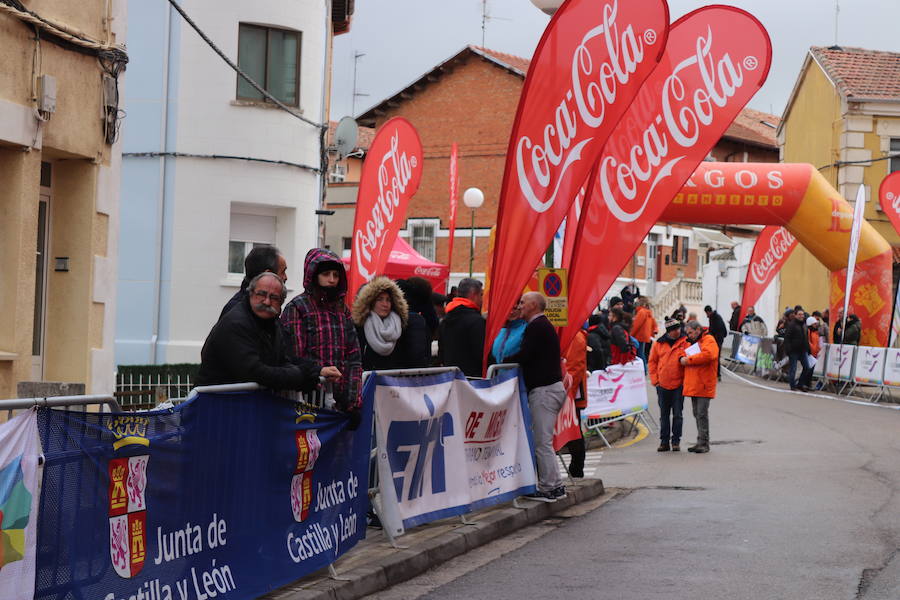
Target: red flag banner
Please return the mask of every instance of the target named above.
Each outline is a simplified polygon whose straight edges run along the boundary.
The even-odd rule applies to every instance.
[[[785,263],[798,244],[796,237],[783,227],[770,225],[765,227],[758,237],[753,250],[744,285],[739,321],[742,323],[749,307],[754,305]]]
[[[511,307],[517,300],[583,184],[606,139],[660,58],[668,33],[668,8],[664,0],[569,0],[554,14],[537,47],[525,80],[511,134],[499,203],[497,234],[491,265],[485,355]]]
[[[597,175],[589,182],[588,201],[571,269],[569,296],[569,325],[564,332],[561,343],[565,347],[625,266],[668,204],[745,105],[765,81],[771,63],[771,44],[766,30],[751,14],[737,8],[715,5],[693,11],[672,24],[663,59],[644,84],[628,111],[612,134],[597,164]]]
[[[351,306],[356,293],[361,286],[383,271],[404,218],[409,200],[416,192],[422,177],[423,159],[422,145],[416,129],[406,119],[395,117],[386,122],[379,130],[371,144],[362,168],[355,215],[348,284],[347,303]]]
[[[882,209],[889,218],[896,231],[900,234],[900,171],[895,171],[887,176],[882,182],[879,188],[879,200]]]
[[[456,224],[457,201],[458,191],[458,144],[454,142],[451,147],[449,174],[450,179],[449,184],[450,207],[449,222],[448,257],[447,264],[448,268],[452,273],[452,263],[454,240]]]
[[[578,224],[583,208],[585,193],[584,186],[579,191],[571,205],[568,213],[566,217],[560,267],[567,270],[570,266],[578,231]]]

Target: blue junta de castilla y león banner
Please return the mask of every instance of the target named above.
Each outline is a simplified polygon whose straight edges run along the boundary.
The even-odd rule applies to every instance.
[[[326,566],[365,537],[372,408],[368,407],[356,432],[347,430],[348,418],[339,413],[298,404],[263,392],[204,394],[172,410],[146,413],[98,414],[41,409],[37,420],[46,459],[40,503],[35,599],[148,600],[209,600],[254,598]]]

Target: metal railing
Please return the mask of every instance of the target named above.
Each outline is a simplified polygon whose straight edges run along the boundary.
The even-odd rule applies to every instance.
[[[193,388],[190,374],[177,374],[163,373],[150,374],[127,372],[125,373],[116,373],[116,384],[114,393],[121,406],[132,409],[147,409],[158,405],[170,399],[184,398]]]
[[[83,412],[88,412],[88,406],[97,405],[100,412],[118,413],[123,411],[113,395],[78,395],[76,396],[63,396],[36,398],[0,399],[0,413],[6,412],[8,418],[13,416],[15,410],[25,410],[35,407],[49,407],[70,409],[78,406]]]

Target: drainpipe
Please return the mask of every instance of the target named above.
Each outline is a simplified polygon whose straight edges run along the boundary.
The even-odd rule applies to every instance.
[[[329,95],[330,80],[329,75],[329,65],[332,52],[331,37],[330,33],[332,17],[331,11],[332,5],[332,0],[323,0],[325,19],[323,30],[323,54],[321,108],[319,121],[322,125],[319,135],[320,168],[319,179],[319,198],[317,211],[325,208],[326,189],[327,155],[326,138],[329,112],[327,102]],[[316,243],[318,247],[325,247],[325,230],[324,217],[317,213]]]
[[[167,178],[168,162],[174,158],[161,157],[159,175],[159,198],[157,216],[157,225],[158,233],[157,244],[153,318],[150,355],[150,364],[158,364],[158,344],[162,307],[162,274],[165,249],[166,227],[166,205],[171,195],[171,190]],[[172,152],[169,127],[171,103],[171,92],[173,73],[172,67],[173,55],[173,8],[169,7],[168,11],[166,28],[167,38],[167,50],[165,56],[163,91],[164,104],[162,112],[162,121],[160,145],[165,153]]]

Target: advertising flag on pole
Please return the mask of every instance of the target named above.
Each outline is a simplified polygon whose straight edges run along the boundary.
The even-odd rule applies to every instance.
[[[394,241],[405,217],[408,202],[417,190],[422,177],[423,161],[422,145],[416,130],[410,122],[400,117],[396,117],[387,121],[377,132],[372,142],[363,165],[360,181],[354,222],[350,265],[348,281],[347,305],[351,305],[358,289],[365,283],[382,272],[390,256]]]
[[[33,598],[35,581],[38,487],[38,463],[40,452],[37,430],[36,411],[31,409],[0,425],[0,598]]]
[[[854,212],[847,266],[846,286],[843,307],[843,315],[841,331],[845,331],[847,315],[853,284],[853,280],[859,244],[861,227],[864,220],[864,213],[866,200],[865,185],[859,185]]]
[[[783,266],[799,242],[794,235],[781,226],[766,226],[760,234],[754,246],[744,285],[739,323],[742,323],[749,307],[754,305]]]
[[[455,141],[451,147],[450,163],[449,170],[449,198],[450,202],[449,225],[448,257],[447,262],[448,269],[452,272],[452,263],[454,240],[456,224],[457,203],[458,189],[458,147]]]
[[[536,49],[524,83],[510,137],[499,201],[497,239],[492,258],[484,357],[508,313],[532,275],[611,132],[663,52],[668,32],[668,8],[664,0],[568,0],[553,16]]]
[[[879,190],[879,199],[882,210],[889,218],[896,232],[900,235],[900,171],[896,171],[887,175],[880,185]]]
[[[771,61],[771,42],[763,25],[749,13],[733,7],[714,5],[693,11],[672,23],[664,56],[610,136],[596,165],[597,173],[589,183],[587,206],[580,222],[581,230],[570,269],[571,286],[569,299],[570,325],[564,330],[561,343],[565,347],[625,266],[675,195],[766,79]],[[588,276],[581,277],[582,270],[588,270]]]

